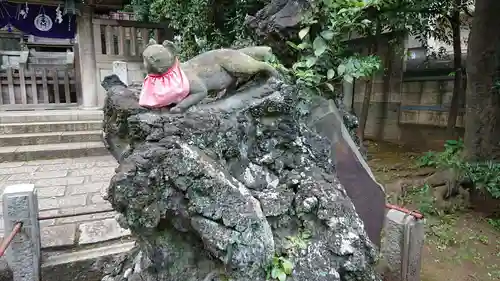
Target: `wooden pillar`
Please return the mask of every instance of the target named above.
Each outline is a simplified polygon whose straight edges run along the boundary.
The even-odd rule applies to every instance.
[[[77,17],[77,36],[78,60],[81,93],[82,97],[81,103],[81,107],[85,109],[95,109],[98,105],[97,92],[98,81],[96,81],[96,62],[94,46],[94,41],[92,19],[93,12],[92,7],[84,6],[81,12],[81,16]]]

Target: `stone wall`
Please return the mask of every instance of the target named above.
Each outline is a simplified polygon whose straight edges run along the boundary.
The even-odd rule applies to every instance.
[[[367,124],[365,131],[365,137],[371,139],[382,140],[404,144],[420,149],[437,149],[441,148],[445,140],[452,138],[446,131],[448,112],[453,90],[453,77],[445,74],[446,70],[442,70],[440,74],[425,74],[417,75],[403,72],[404,59],[400,56],[402,52],[389,48],[387,42],[383,42],[379,49],[379,54],[384,64],[384,70],[375,76],[372,93]],[[365,90],[366,82],[362,80],[356,80],[354,87],[353,110],[360,117]],[[463,119],[464,111],[460,110],[457,120],[457,127],[456,134],[463,135]]]

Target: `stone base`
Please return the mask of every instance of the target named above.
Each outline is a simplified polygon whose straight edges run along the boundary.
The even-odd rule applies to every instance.
[[[384,280],[397,281],[420,281],[421,262],[423,246],[425,241],[425,219],[418,220],[414,217],[398,210],[390,210],[387,213],[381,252],[383,257],[387,263],[389,268],[385,269]]]
[[[94,281],[99,280],[106,274],[118,269],[116,265],[121,263],[131,251],[135,245],[135,241],[123,242],[119,242],[109,243],[94,247],[77,251],[72,250],[44,253],[44,261],[42,264],[42,280],[73,281]],[[0,281],[13,281],[11,272],[5,260],[1,258],[0,263]]]

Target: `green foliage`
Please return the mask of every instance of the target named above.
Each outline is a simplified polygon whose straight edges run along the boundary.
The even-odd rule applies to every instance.
[[[447,169],[454,169],[461,178],[467,178],[471,180],[477,188],[485,190],[494,198],[500,198],[500,164],[492,161],[475,162],[473,163],[467,162],[462,159],[461,154],[464,148],[463,140],[459,139],[460,140],[449,140],[445,142],[444,151],[440,152],[428,152],[417,160],[417,165],[421,167],[431,167]]]
[[[500,219],[488,219],[487,221],[489,225],[490,225],[496,230],[500,231]]]
[[[461,155],[460,155],[464,147],[463,139],[458,140],[447,140],[444,145],[444,151],[440,152],[436,152],[430,151],[425,154],[417,160],[417,165],[420,167],[450,168],[460,168],[462,162]]]
[[[132,0],[132,5],[137,14],[145,21],[161,22],[165,22],[170,28],[174,29],[179,47],[181,59],[187,59],[201,52],[212,49],[223,47],[228,47],[236,42],[248,40],[243,26],[243,22],[246,14],[253,13],[263,6],[266,0],[187,0],[183,1],[171,0]]]
[[[288,241],[287,245],[285,245],[285,249],[291,254],[295,253],[299,250],[301,250],[306,249],[310,238],[311,238],[311,232],[307,231],[300,231],[298,235],[294,236],[287,236],[286,238]]]
[[[282,78],[287,82],[291,83],[294,81],[293,72],[282,64],[277,57],[274,54],[270,56],[265,58],[265,61],[275,68],[276,69],[281,73],[283,77]]]
[[[422,156],[417,159],[417,166],[420,167],[435,167],[437,166],[437,162],[436,160],[437,156],[436,152],[432,151],[428,151]]]
[[[287,258],[285,256],[289,257],[298,254],[298,251],[306,249],[310,239],[312,235],[310,231],[301,229],[297,235],[291,236],[286,236],[287,242],[284,246],[285,251],[284,256],[280,256],[276,255],[273,259],[272,262],[267,271],[267,279],[277,279],[278,281],[282,281],[286,280],[287,276],[291,275],[294,267],[293,263]]]
[[[302,19],[302,29],[298,32],[299,42],[288,42],[289,46],[298,54],[298,61],[292,66],[292,72],[298,84],[303,86],[315,94],[334,93],[334,83],[343,80],[352,83],[354,78],[359,78],[369,76],[374,72],[380,69],[380,59],[374,56],[349,55],[346,39],[348,39],[346,35],[351,33],[366,34],[373,24],[367,17],[365,10],[368,6],[365,2],[354,0],[322,0],[312,2],[310,8]]]
[[[298,34],[298,40],[287,44],[297,53],[298,59],[292,68],[292,73],[298,83],[315,94],[332,95],[335,90],[334,85],[341,80],[349,82],[364,77],[368,77],[381,69],[381,63],[375,53],[367,56],[353,55],[347,44],[351,35],[355,34],[366,37],[374,44],[381,32],[391,31],[397,33],[415,35],[427,48],[427,39],[433,38],[446,43],[452,43],[453,36],[452,26],[462,24],[453,17],[458,13],[463,13],[473,1],[469,0],[445,0],[441,1],[431,0],[319,0],[311,2],[311,7],[304,16],[302,22],[302,28]],[[443,50],[429,50],[429,55],[444,56]]]
[[[274,279],[280,281],[285,281],[287,278],[287,276],[291,275],[293,270],[294,265],[291,261],[284,257],[281,257],[275,256],[272,261],[267,273],[267,279]]]
[[[465,175],[471,179],[475,183],[477,188],[482,188],[486,190],[494,198],[500,198],[500,164],[490,161],[485,162],[477,163],[465,163],[463,168]]]
[[[394,30],[403,30],[407,31],[427,47],[427,39],[432,38],[451,45],[453,41],[452,25],[461,25],[463,22],[456,22],[453,17],[455,13],[463,14],[469,12],[469,6],[473,4],[474,0],[444,0],[440,1],[432,0],[385,0],[381,1],[377,1],[381,21],[387,26]],[[440,56],[444,55],[442,50],[434,50],[428,49],[430,56]]]

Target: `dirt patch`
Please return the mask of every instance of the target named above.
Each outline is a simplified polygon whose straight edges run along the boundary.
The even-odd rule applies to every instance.
[[[369,157],[368,162],[378,181],[386,187],[388,202],[401,205],[411,209],[419,209],[427,215],[426,243],[424,249],[422,265],[422,281],[441,281],[445,280],[458,281],[477,281],[500,280],[500,220],[487,218],[478,213],[470,212],[466,210],[446,209],[436,205],[425,189],[414,193],[413,195],[403,199],[398,196],[401,184],[396,183],[431,173],[430,169],[423,169],[416,167],[415,162],[422,152],[396,145],[385,143],[367,142]]]

